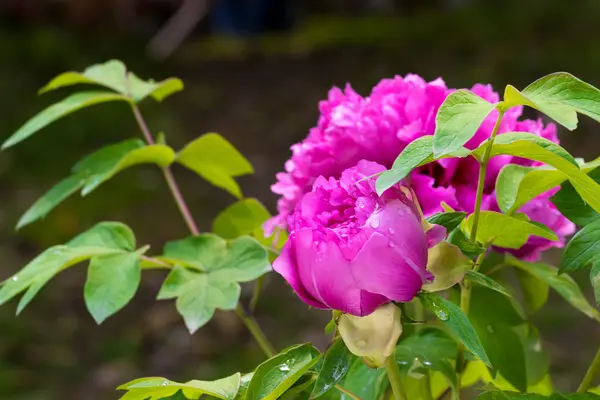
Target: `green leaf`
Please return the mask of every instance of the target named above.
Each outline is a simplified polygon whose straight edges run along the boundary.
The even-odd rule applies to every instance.
[[[490,366],[490,361],[474,329],[469,320],[457,305],[437,295],[430,293],[422,293],[418,295],[423,301],[425,306],[433,312],[465,346],[470,351],[488,366]]]
[[[82,192],[82,196],[87,195],[101,184],[108,180],[121,171],[132,166],[145,163],[154,164],[164,168],[172,163],[175,158],[175,152],[169,146],[154,144],[131,150],[121,158],[110,168],[95,171],[87,180]]]
[[[352,363],[356,358],[347,348],[344,343],[343,340],[339,339],[330,347],[324,357],[323,365],[320,370],[313,390],[311,396],[312,399],[319,397],[325,394],[341,381],[342,381],[350,369]]]
[[[512,216],[491,211],[481,211],[479,218],[479,222],[476,239],[480,243],[485,244],[489,243],[501,247],[515,249],[522,247],[532,235],[542,237],[551,240],[558,240],[558,238],[553,232],[534,224]],[[471,232],[475,214],[471,214],[462,224],[462,231]]]
[[[469,312],[469,317],[475,319],[481,323],[501,323],[507,326],[514,326],[523,324],[525,321],[521,312],[519,304],[511,297],[507,297],[495,291],[480,287],[473,287]],[[490,313],[491,308],[494,312]]]
[[[139,102],[151,95],[155,100],[160,101],[174,93],[183,89],[183,83],[178,78],[171,78],[158,83],[152,80],[144,81],[131,72],[127,72],[126,66],[121,61],[115,60],[111,60],[105,63],[93,65],[89,67],[81,73],[72,71],[64,73],[58,76],[39,91],[43,93],[60,88],[80,84],[91,84],[103,86],[113,90],[125,96],[130,97],[136,102]]]
[[[473,259],[485,251],[485,250],[482,246],[468,238],[459,227],[453,230],[448,236],[447,241],[452,244],[459,248],[466,256]]]
[[[84,290],[84,297],[88,310],[98,324],[101,324],[105,319],[118,311],[126,305],[133,297],[139,285],[141,277],[140,263],[138,254],[134,253],[125,253],[96,257],[91,260],[88,271],[88,275]]]
[[[177,161],[198,174],[210,183],[227,191],[238,198],[242,198],[242,194],[238,184],[233,178],[239,176],[252,173],[254,172],[252,167],[242,154],[226,140],[221,136],[215,133],[209,133],[200,137],[187,145],[177,156]]]
[[[415,376],[427,374],[429,369],[441,372],[454,392],[457,387],[457,377],[453,365],[449,360],[455,358],[457,353],[457,347],[456,342],[440,329],[432,328],[426,328],[421,330],[416,334],[402,340],[396,347],[395,352],[395,356],[400,368],[405,374]]]
[[[185,383],[180,383],[159,377],[140,378],[119,386],[116,390],[124,390],[129,391],[121,398],[129,400],[139,399],[139,400],[151,398],[156,399],[167,396],[171,396],[181,390],[188,399],[198,399],[201,395],[206,395],[218,398],[224,400],[233,400],[240,389],[240,372],[228,377],[214,381],[206,381],[192,380]]]
[[[575,308],[579,310],[591,318],[600,320],[600,315],[596,309],[592,307],[585,298],[576,282],[567,274],[558,275],[558,269],[549,265],[541,263],[531,263],[519,260],[507,254],[506,259],[507,264],[526,271],[547,283],[551,287],[555,290],[569,303]]]
[[[319,360],[320,356],[319,352],[310,344],[304,344],[291,347],[287,349],[259,365],[256,369],[247,390],[246,396],[246,400],[275,400],[295,383]]]
[[[446,228],[447,232],[451,232],[458,227],[464,218],[466,217],[467,213],[463,212],[447,212],[443,213],[437,213],[426,219],[429,223],[442,226]]]
[[[189,237],[185,239],[168,243],[165,247],[164,254],[166,258],[213,274],[223,279],[227,279],[238,282],[245,282],[254,280],[271,270],[267,256],[267,251],[253,238],[243,236],[228,242],[214,234],[201,234],[201,235]]]
[[[494,322],[489,320],[485,322],[481,322],[473,316],[472,321],[494,368],[498,372],[517,389],[523,392],[527,391],[527,377],[525,353],[523,344],[516,332],[510,327],[504,325],[501,321]]]
[[[67,247],[101,247],[111,249],[129,251],[134,251],[136,242],[134,232],[126,225],[119,222],[101,222],[67,242]]]
[[[15,229],[19,229],[39,219],[43,218],[53,209],[59,204],[82,187],[84,183],[78,176],[69,176],[54,186],[35,202],[23,215],[19,220]]]
[[[586,203],[577,192],[570,182],[565,182],[561,185],[561,189],[550,199],[552,202],[562,214],[577,225],[584,226],[598,219],[599,214]],[[589,172],[589,175],[595,182],[600,183],[600,168],[596,168]],[[585,167],[582,165],[582,170],[586,171]]]
[[[506,154],[538,161],[542,162],[551,166],[565,174],[583,199],[596,211],[600,211],[600,185],[596,182],[580,169],[578,164],[569,153],[561,147],[543,138],[529,133],[517,132],[513,132],[497,136],[491,151],[491,156]],[[485,151],[487,140],[473,152],[474,156],[480,159]]]
[[[571,131],[577,127],[577,113],[584,114],[600,122],[600,91],[595,87],[584,82],[572,75],[564,72],[559,72],[548,75],[537,80],[528,86],[521,92],[509,85],[506,87],[504,100],[508,107],[519,105],[526,105],[544,113]]]
[[[496,104],[492,104],[466,89],[462,89],[452,93],[445,99],[438,112],[436,118],[436,127],[433,140],[433,153],[437,157],[450,153],[459,149],[473,137],[485,119],[491,112],[495,108]]]
[[[493,389],[480,394],[477,399],[480,400],[600,400],[600,396],[592,393],[579,393],[563,395],[558,393],[555,393],[548,397],[540,394],[529,393],[525,394],[507,391],[501,391],[497,389]]]
[[[377,400],[386,390],[388,383],[387,375],[384,368],[376,369],[369,368],[360,358],[356,358],[345,378],[342,386],[363,400]],[[340,400],[354,400],[345,394],[341,394]]]
[[[407,145],[396,159],[391,169],[382,173],[378,178],[376,182],[376,186],[377,194],[381,196],[382,193],[396,184],[409,175],[411,171],[433,155],[432,149],[433,137],[429,135],[418,138]]]
[[[0,288],[0,305],[5,303],[20,293],[29,288],[31,291],[27,293],[22,301],[19,305],[19,313],[30,302],[33,297],[47,281],[64,269],[87,259],[97,256],[117,253],[119,250],[102,247],[71,247],[60,245],[51,247],[43,252],[12,277],[3,282]]]
[[[257,199],[251,198],[246,198],[231,205],[217,215],[213,222],[212,228],[215,233],[226,239],[233,239],[243,235],[251,235],[259,228],[261,228],[263,223],[272,216],[267,210]]]
[[[600,263],[597,262],[592,265],[592,267],[590,271],[590,279],[594,292],[596,303],[600,305]]]
[[[465,277],[475,284],[482,286],[495,291],[509,297],[512,297],[509,291],[503,286],[495,281],[491,278],[484,274],[474,271],[470,270],[466,272]]]
[[[566,272],[576,271],[590,265],[598,259],[600,255],[600,219],[583,227],[580,231],[576,233],[568,243],[563,253],[560,265],[559,273]]]
[[[48,107],[29,120],[2,144],[2,150],[10,147],[24,140],[53,122],[63,117],[83,108],[102,103],[114,101],[128,101],[124,96],[110,92],[105,92],[96,91],[92,92],[82,92],[76,93]]]
[[[533,314],[536,312],[547,302],[549,294],[549,285],[545,281],[530,273],[524,270],[517,269],[515,270],[517,279],[522,293],[526,309],[529,314]]]

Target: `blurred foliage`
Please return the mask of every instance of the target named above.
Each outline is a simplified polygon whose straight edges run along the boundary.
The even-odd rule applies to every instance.
[[[143,78],[180,76],[187,89],[161,105],[149,103],[141,105],[153,131],[164,131],[170,144],[178,148],[204,132],[220,132],[245,154],[254,166],[257,174],[239,179],[244,193],[274,207],[275,198],[268,189],[289,154],[289,145],[302,139],[318,117],[317,104],[332,86],[349,82],[363,95],[381,78],[413,72],[432,80],[441,74],[450,87],[470,86],[476,82],[489,82],[500,88],[509,81],[519,88],[548,72],[565,70],[600,86],[600,2],[584,0],[574,4],[562,0],[506,2],[474,1],[452,8],[431,7],[396,16],[310,16],[290,34],[244,40],[228,37],[192,37],[167,63],[155,64],[147,60],[142,39],[120,37],[104,29],[82,34],[75,30],[47,25],[31,25],[26,28],[0,28],[0,133],[4,140],[27,119],[63,94],[50,94],[36,99],[35,92],[57,73],[119,57]],[[251,369],[263,356],[233,313],[222,312],[207,326],[191,337],[171,304],[154,301],[165,273],[154,272],[144,279],[140,292],[126,310],[97,327],[86,312],[81,292],[85,269],[72,268],[46,287],[19,318],[15,318],[13,304],[0,308],[0,399],[114,399],[116,385],[140,376],[160,375],[183,381],[194,378],[209,379]],[[164,187],[159,171],[151,166],[126,171],[84,199],[73,197],[43,220],[14,233],[15,222],[34,200],[63,176],[82,155],[120,139],[138,137],[138,131],[127,107],[117,103],[97,106],[56,123],[22,145],[0,154],[0,276],[8,277],[43,248],[66,240],[100,220],[118,220],[132,226],[140,240],[158,251],[166,240],[186,236],[186,229]],[[558,389],[572,390],[592,357],[587,349],[597,347],[598,328],[583,320],[564,303],[550,301],[536,320],[555,361],[551,368]],[[257,311],[259,320],[279,348],[298,342],[313,340],[319,348],[327,344],[323,329],[330,314],[306,309],[276,275],[270,275]],[[194,174],[179,167],[175,172],[202,230],[209,230],[211,218],[236,199],[199,180]],[[560,129],[564,145],[577,156],[593,156],[598,145],[589,120],[582,119],[579,130],[569,137]],[[587,287],[587,276],[574,275]],[[243,288],[247,300],[250,288]]]

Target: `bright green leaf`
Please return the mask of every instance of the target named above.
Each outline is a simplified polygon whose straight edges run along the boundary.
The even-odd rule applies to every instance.
[[[496,246],[513,249],[517,249],[523,246],[532,235],[542,237],[551,240],[558,240],[558,238],[553,232],[529,222],[512,216],[491,211],[482,211],[480,214],[476,240],[480,243],[485,244],[490,243]],[[474,219],[474,215],[472,213],[462,224],[462,229],[467,232],[471,232]]]
[[[443,213],[438,213],[433,215],[426,220],[432,224],[440,225],[446,228],[447,232],[451,232],[452,231],[459,226],[463,219],[466,217],[467,213],[463,212],[447,212]]]
[[[600,315],[596,309],[591,306],[584,296],[576,282],[567,274],[558,275],[558,269],[549,265],[541,263],[531,263],[520,260],[507,254],[505,263],[523,270],[546,282],[564,298],[569,303],[575,308],[579,310],[591,318],[600,320]]]
[[[577,128],[577,113],[584,114],[600,122],[600,90],[568,73],[559,72],[548,75],[537,80],[528,86],[521,92],[509,85],[506,89],[504,102],[509,106],[526,105],[539,110],[570,130]]]
[[[212,227],[214,232],[225,239],[233,239],[243,235],[251,235],[259,228],[261,228],[263,223],[271,216],[265,207],[257,200],[253,198],[246,198],[231,205],[224,210],[214,219]]]
[[[465,346],[470,351],[482,361],[489,366],[490,362],[482,345],[472,325],[469,320],[457,305],[437,295],[430,293],[422,293],[418,296],[423,300],[425,306],[433,312]]]
[[[592,267],[590,271],[590,279],[594,293],[597,305],[598,304],[600,304],[600,263],[597,262],[592,265]]]
[[[105,92],[95,91],[93,92],[82,92],[76,93],[48,107],[29,120],[16,132],[6,140],[2,146],[2,150],[10,147],[24,140],[53,122],[80,109],[102,103],[114,101],[128,101],[124,96],[110,92]]]
[[[218,236],[213,234],[203,234],[196,236],[191,236],[181,240],[169,242],[165,245],[164,254],[165,258],[181,262],[184,265],[192,267],[202,271],[208,271],[214,267],[218,266],[220,262],[225,256],[227,244],[225,240]]]
[[[484,274],[474,271],[470,270],[466,272],[465,277],[474,283],[481,286],[498,292],[508,297],[512,297],[509,291],[503,286],[495,281],[491,278]]]
[[[590,207],[580,196],[570,182],[565,182],[561,185],[561,189],[551,198],[552,203],[556,206],[561,213],[570,220],[580,226],[584,226],[598,219],[599,213]],[[600,168],[596,168],[589,172],[589,175],[595,182],[600,183]],[[582,170],[586,171],[583,165]]]
[[[561,262],[559,272],[569,272],[578,270],[584,268],[599,259],[600,255],[600,219],[599,219],[585,226],[570,239],[563,253]]]
[[[118,222],[101,222],[67,242],[67,247],[102,247],[110,249],[129,251],[134,251],[136,242],[133,231],[125,224]]]
[[[131,400],[135,399],[144,400],[148,398],[157,399],[174,395],[177,391],[182,390],[185,396],[190,399],[197,399],[203,395],[208,395],[223,400],[233,400],[240,389],[240,372],[228,377],[214,381],[206,381],[192,380],[185,383],[177,383],[164,378],[157,377],[141,378],[119,386],[116,390],[125,390],[129,392],[122,397]]]
[[[411,171],[429,158],[431,158],[433,154],[432,150],[433,136],[423,136],[409,143],[396,159],[391,169],[382,173],[377,179],[376,186],[377,194],[380,195],[409,175]]]
[[[468,238],[459,227],[453,230],[447,237],[447,241],[460,249],[466,256],[470,258],[474,258],[483,253],[485,249],[482,246]]]
[[[473,93],[464,89],[452,93],[445,99],[438,112],[436,118],[436,127],[433,140],[433,153],[437,157],[453,152],[459,149],[473,137],[480,126],[496,105],[490,103]]]
[[[43,195],[27,210],[19,220],[16,227],[18,229],[35,221],[44,217],[53,209],[72,194],[80,189],[84,183],[78,176],[69,176],[54,186]]]
[[[89,67],[82,73],[72,71],[61,74],[55,78],[39,91],[43,93],[65,87],[80,84],[96,84],[113,90],[126,96],[127,92],[126,67],[123,63],[117,60],[111,60],[101,64],[96,64]]]
[[[141,271],[138,253],[125,253],[96,257],[92,259],[89,266],[87,279],[84,289],[84,297],[88,310],[98,324],[101,324],[105,319],[118,311],[126,305],[133,297],[139,285],[141,277]]]
[[[128,73],[131,97],[137,104],[149,96],[152,96],[156,101],[160,102],[171,95],[184,89],[183,82],[177,78],[170,78],[160,82],[155,82],[152,80],[144,81],[139,78],[134,73]]]
[[[239,176],[252,173],[254,172],[252,166],[240,152],[221,136],[215,133],[209,133],[200,137],[187,145],[177,156],[177,161],[198,174],[209,182],[215,186],[222,188],[238,198],[242,197],[241,191],[238,184],[233,178]]]
[[[320,354],[311,344],[304,344],[291,347],[287,349],[259,365],[256,369],[247,390],[246,396],[246,400],[274,400],[279,397],[296,382],[319,360]]]
[[[333,344],[328,350],[324,357],[323,364],[319,372],[314,388],[310,397],[313,399],[321,396],[330,390],[344,378],[350,369],[352,363],[356,358],[347,348],[342,340],[340,339]]]

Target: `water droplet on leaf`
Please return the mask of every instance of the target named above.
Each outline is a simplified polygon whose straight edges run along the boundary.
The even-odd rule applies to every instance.
[[[18,276],[16,275],[12,277],[13,282],[14,281],[18,281]]]
[[[447,311],[442,308],[438,306],[436,306],[432,308],[434,313],[440,320],[445,321],[447,321],[449,318]]]
[[[489,325],[487,325],[486,328],[488,332],[492,334],[494,333],[494,329],[493,326]]]
[[[164,381],[160,384],[163,386],[168,386],[169,384],[169,382],[168,381]]]
[[[287,372],[291,370],[290,369],[289,365],[285,364],[282,364],[279,366],[279,370],[283,372]]]

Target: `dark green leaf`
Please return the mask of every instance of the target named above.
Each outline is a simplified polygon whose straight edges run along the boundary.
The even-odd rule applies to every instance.
[[[233,178],[242,175],[253,173],[253,168],[243,155],[221,136],[215,133],[209,133],[200,137],[187,145],[177,156],[177,161],[198,174],[212,184],[227,191],[238,198],[242,198],[242,194],[238,184]]]
[[[527,378],[524,346],[516,332],[508,326],[504,325],[502,321],[494,321],[493,318],[488,318],[487,321],[482,321],[473,315],[472,321],[494,368],[497,371],[518,390],[525,392],[527,388]],[[492,305],[488,309],[488,314],[492,309],[496,312]]]
[[[466,217],[467,213],[463,212],[446,212],[444,213],[438,213],[428,218],[427,217],[427,221],[432,224],[440,225],[446,228],[447,232],[451,232],[452,231],[459,226],[463,219]]]
[[[213,222],[212,228],[215,233],[226,239],[233,239],[243,235],[252,235],[257,229],[261,228],[263,223],[272,216],[267,210],[257,199],[251,198],[246,198],[231,205],[217,215]]]
[[[506,288],[495,281],[486,275],[475,271],[470,270],[466,272],[465,277],[475,284],[479,285],[498,292],[508,297],[512,297],[510,293]]]
[[[507,264],[523,270],[533,275],[547,283],[563,297],[568,302],[575,308],[579,310],[591,318],[600,319],[600,315],[596,309],[592,307],[585,298],[576,282],[567,274],[558,275],[558,269],[549,265],[541,263],[531,263],[519,260],[507,254],[506,259]]]
[[[504,214],[491,211],[482,211],[480,214],[476,240],[480,243],[484,244],[489,243],[501,247],[515,249],[522,247],[527,241],[531,235],[542,237],[551,240],[559,240],[554,233],[527,221]],[[474,219],[474,215],[472,214],[461,224],[464,231],[471,232]]]
[[[559,72],[548,75],[537,80],[528,86],[521,92],[509,85],[506,87],[504,100],[508,106],[525,105],[539,110],[570,130],[577,128],[577,113],[584,114],[600,122],[600,90],[568,73]]]
[[[517,331],[523,343],[525,352],[527,373],[527,380],[529,386],[535,385],[539,383],[548,376],[548,372],[550,364],[548,353],[544,351],[539,334],[536,328],[531,325],[524,325],[523,327],[519,327]]]
[[[577,192],[570,182],[565,182],[561,185],[561,189],[550,199],[562,214],[577,225],[584,226],[598,219],[599,214],[586,203]],[[596,168],[587,174],[596,182],[600,182],[600,168]],[[584,167],[581,169],[585,171]]]
[[[470,318],[475,319],[481,323],[502,323],[503,325],[512,326],[523,324],[525,321],[518,304],[512,297],[507,297],[495,291],[482,287],[473,287],[472,290],[469,314]],[[493,314],[489,310],[494,310]]]
[[[444,101],[439,110],[436,117],[436,127],[433,142],[433,153],[437,157],[450,153],[459,149],[473,137],[480,126],[496,105],[490,103],[473,93],[464,89],[462,89],[450,94]]]
[[[519,269],[515,270],[517,278],[524,300],[526,309],[529,314],[533,314],[543,306],[547,302],[549,294],[549,285],[543,280],[525,270]]]
[[[133,297],[139,285],[141,277],[140,263],[138,254],[134,253],[125,253],[96,257],[91,260],[84,289],[84,296],[87,308],[98,324],[100,324],[108,317],[112,315],[125,306]]]
[[[309,369],[313,365],[317,362],[320,356],[319,352],[310,344],[304,344],[291,347],[259,365],[256,369],[247,390],[246,396],[246,400],[275,400],[302,377]]]
[[[353,363],[341,386],[349,391],[363,400],[378,400],[387,387],[388,381],[386,373],[384,368],[376,369],[369,368],[361,359],[357,358]],[[354,400],[349,396],[341,393],[340,400]]]
[[[80,109],[97,104],[114,101],[127,101],[127,98],[116,93],[95,91],[96,92],[82,92],[76,93],[48,107],[29,120],[16,132],[3,143],[2,150],[10,147],[24,140],[53,122]]]
[[[290,388],[278,399],[282,400],[309,400],[316,381],[316,377],[313,373],[309,372],[304,375]]]
[[[447,380],[452,389],[456,391],[457,383],[457,377],[453,365],[449,360],[455,358],[457,353],[457,347],[456,342],[441,330],[434,328],[426,328],[414,335],[402,340],[395,349],[395,356],[401,370],[411,375],[428,373],[428,369],[441,372]]]
[[[311,398],[316,398],[326,393],[342,380],[346,375],[356,357],[349,351],[341,339],[337,341],[330,347],[325,355],[323,364],[321,368],[311,395]]]
[[[600,255],[600,219],[585,226],[578,232],[572,238],[567,245],[563,253],[561,262],[559,272],[569,272],[578,270],[584,268],[599,259]]]
[[[479,255],[484,252],[484,248],[477,243],[469,239],[459,227],[453,230],[448,236],[447,241],[452,244],[459,248],[466,256],[473,259]]]
[[[457,305],[437,295],[430,293],[422,293],[418,296],[423,300],[425,306],[429,309],[451,330],[464,345],[469,350],[488,366],[491,364],[480,341],[474,329],[469,320]]]
[[[591,270],[590,271],[590,280],[594,291],[595,299],[597,304],[600,304],[600,264],[599,262],[595,262],[592,266]]]
[[[156,399],[167,396],[172,396],[181,389],[188,399],[197,399],[203,395],[207,395],[215,397],[222,400],[233,400],[240,388],[240,372],[228,377],[214,381],[206,381],[192,380],[185,383],[174,382],[167,379],[158,377],[140,378],[122,385],[116,389],[129,391],[120,399],[130,400],[151,398]]]

